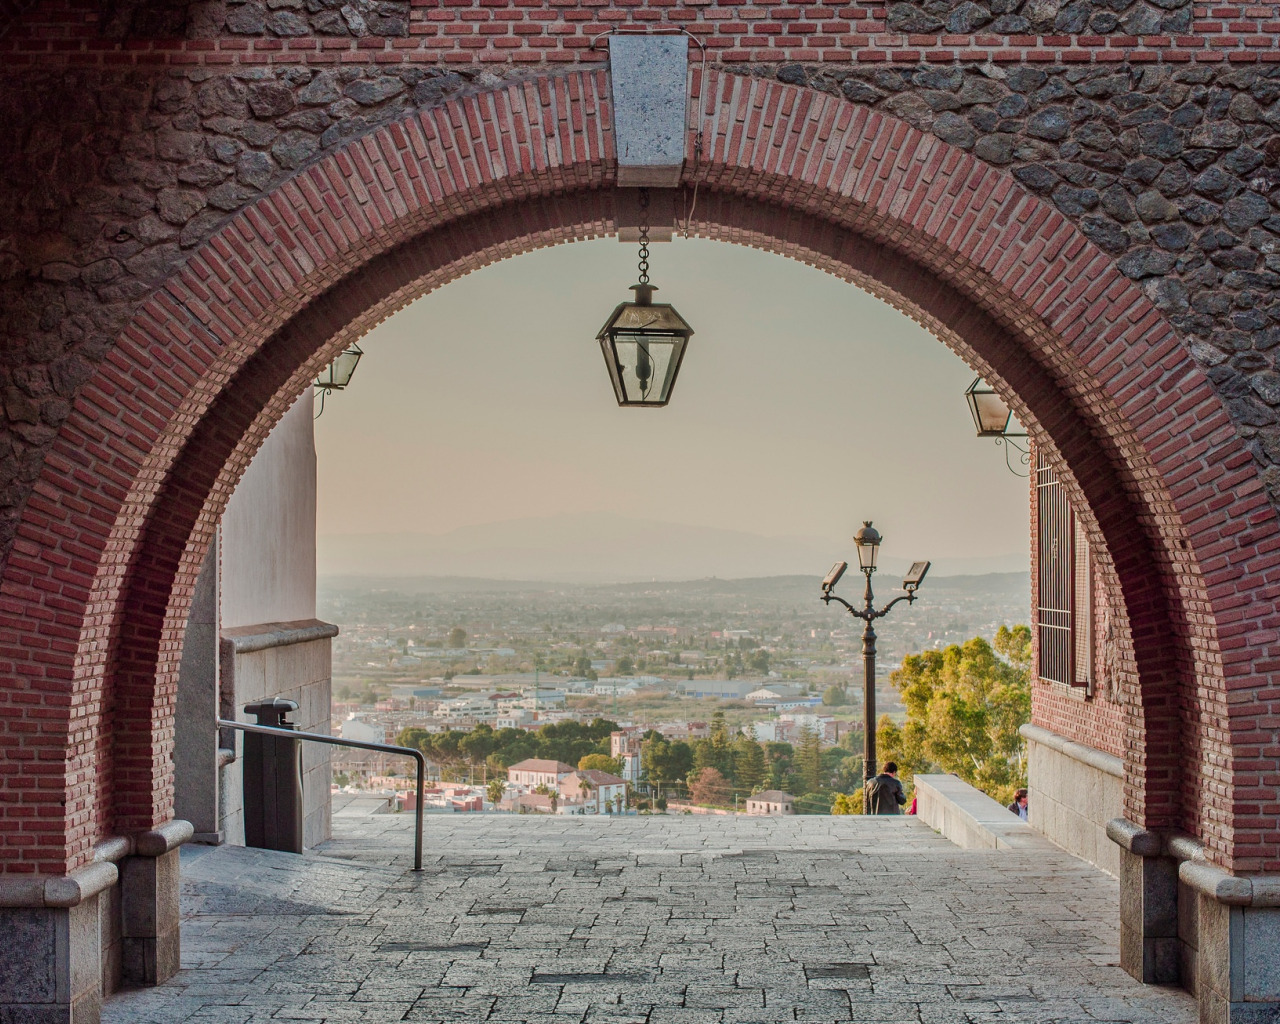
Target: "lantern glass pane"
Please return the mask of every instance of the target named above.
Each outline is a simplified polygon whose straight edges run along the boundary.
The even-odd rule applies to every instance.
[[[668,400],[685,338],[676,336],[646,336],[617,331],[614,335],[613,347],[622,394],[621,400],[631,404],[663,404]]]
[[[864,570],[869,569],[875,569],[877,560],[879,544],[862,543],[858,543],[857,548],[860,567]]]
[[[339,354],[335,359],[331,367],[333,386],[343,388],[350,383],[362,353],[358,350],[350,349]]]
[[[1010,409],[999,396],[993,392],[973,392],[969,395],[971,408],[979,437],[999,436],[1004,433],[1011,415]]]

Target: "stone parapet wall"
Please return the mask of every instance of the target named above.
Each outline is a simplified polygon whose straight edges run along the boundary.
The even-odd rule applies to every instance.
[[[955,776],[939,774],[920,774],[913,777],[918,818],[964,849],[1001,850],[1053,849],[1053,845],[1028,824],[989,796]]]
[[[1109,821],[1121,816],[1123,805],[1123,763],[1120,758],[1086,746],[1034,725],[1021,728],[1028,748],[1028,791],[1030,824],[1060,847],[1118,877],[1120,872],[1119,848],[1107,837],[1106,828]]]

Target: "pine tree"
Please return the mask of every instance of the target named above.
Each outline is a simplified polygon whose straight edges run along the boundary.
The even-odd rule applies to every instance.
[[[718,710],[712,715],[710,734],[710,754],[708,765],[716,768],[724,778],[734,778],[733,750],[728,728],[723,711]]]
[[[823,788],[823,771],[820,740],[816,732],[806,727],[802,732],[796,759],[801,776],[808,791],[815,791]]]
[[[759,743],[747,736],[742,736],[735,745],[734,756],[737,786],[750,794],[759,791],[767,777],[767,773],[763,750]]]

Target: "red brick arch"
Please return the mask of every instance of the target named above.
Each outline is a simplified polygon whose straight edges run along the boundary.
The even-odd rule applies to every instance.
[[[57,871],[83,863],[95,838],[151,826],[171,814],[172,708],[183,623],[200,560],[234,483],[270,427],[336,350],[414,298],[485,263],[547,244],[611,231],[615,169],[604,73],[578,70],[469,97],[380,128],[329,155],[232,219],[150,298],[78,398],[28,507],[0,588],[7,615],[5,654],[30,725],[28,745],[4,751],[0,769],[12,798],[1,807],[4,869]],[[1275,607],[1277,525],[1254,468],[1219,402],[1179,339],[1138,288],[1056,211],[1020,189],[1009,175],[887,116],[805,89],[715,72],[701,87],[702,153],[685,172],[699,183],[697,231],[802,259],[872,290],[915,317],[999,385],[1061,459],[1070,485],[1110,555],[1127,612],[1137,680],[1126,715],[1127,814],[1147,826],[1181,826],[1200,835],[1221,864],[1254,870],[1280,864],[1262,782],[1265,737],[1230,729],[1227,708],[1265,694],[1277,638],[1257,632],[1258,604]]]

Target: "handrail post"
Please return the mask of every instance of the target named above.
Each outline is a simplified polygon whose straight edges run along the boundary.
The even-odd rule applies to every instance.
[[[314,733],[310,733],[221,719],[216,719],[216,725],[221,728],[228,728],[248,733],[283,736],[290,739],[317,742],[332,745],[371,750],[415,758],[417,769],[417,804],[415,812],[415,840],[414,871],[422,871],[426,761],[425,755],[415,748],[353,740]]]
[[[425,789],[425,772],[426,764],[425,757],[419,750],[416,754],[417,768],[417,794],[415,832],[415,854],[414,871],[422,871]]]

